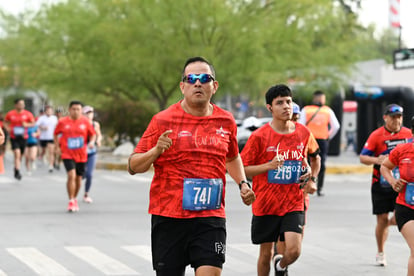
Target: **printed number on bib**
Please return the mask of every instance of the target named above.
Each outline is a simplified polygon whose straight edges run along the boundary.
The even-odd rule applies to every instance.
[[[183,199],[183,209],[195,211],[221,209],[221,202],[223,187],[223,183],[222,179],[208,179],[188,178],[184,178]]]
[[[273,170],[269,170],[268,173],[268,183],[277,184],[290,184],[299,183],[299,179],[301,175],[301,172],[302,162],[298,160],[285,160],[283,164],[279,169]]]
[[[385,178],[381,175],[380,178],[380,186],[383,188],[392,188],[392,187]],[[398,167],[395,167],[392,171],[392,173],[394,177],[394,178],[399,179],[400,177],[400,173]]]
[[[406,184],[405,200],[407,204],[412,205],[414,205],[414,183],[412,182],[410,182]]]
[[[25,131],[25,128],[21,126],[17,126],[13,128],[13,132],[15,136],[23,136]]]
[[[74,137],[72,138],[68,138],[67,143],[69,149],[78,149],[83,147],[84,145],[84,141],[83,137]]]

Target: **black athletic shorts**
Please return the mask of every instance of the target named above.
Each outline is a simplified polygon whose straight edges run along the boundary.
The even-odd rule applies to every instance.
[[[389,188],[382,188],[378,182],[377,183],[373,183],[371,187],[371,194],[373,213],[375,215],[393,212],[395,208],[395,204],[398,193],[394,191],[391,187]]]
[[[61,160],[63,161],[66,171],[68,172],[73,169],[77,170],[76,171],[76,175],[79,176],[83,176],[85,172],[85,162],[81,162],[77,163],[75,161],[71,159],[65,159]]]
[[[398,228],[400,232],[405,223],[410,222],[408,221],[414,220],[414,209],[412,209],[406,206],[398,204],[396,204],[395,209],[395,215]]]
[[[305,211],[295,211],[286,214],[283,216],[270,215],[262,216],[255,216],[253,215],[251,227],[251,237],[253,244],[259,244],[269,242],[276,242],[280,235],[280,240],[285,241],[284,232],[295,232],[300,234],[303,232],[303,228],[305,220]]]
[[[43,148],[47,147],[48,144],[54,144],[54,140],[40,140],[39,143],[40,141],[40,146]]]
[[[23,136],[18,136],[14,138],[10,138],[12,150],[19,149],[20,149],[20,151],[23,155],[26,145],[26,139],[23,138]]]
[[[189,264],[196,270],[200,266],[207,265],[222,268],[225,261],[226,239],[226,220],[223,218],[213,217],[184,219],[164,217],[156,215],[152,215],[152,232],[151,230],[153,269],[157,271],[157,275],[173,275],[170,271],[185,271],[185,267]]]

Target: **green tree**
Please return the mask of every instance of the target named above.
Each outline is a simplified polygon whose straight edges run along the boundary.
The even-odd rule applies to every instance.
[[[290,78],[305,80],[314,79],[316,75],[322,78],[333,77],[347,68],[356,58],[353,46],[357,37],[355,33],[355,18],[349,16],[331,0],[266,1],[238,1],[144,0],[140,1],[122,0],[107,1],[95,0],[71,0],[52,6],[45,6],[36,14],[24,14],[18,18],[2,16],[7,36],[1,41],[0,48],[5,64],[15,64],[24,69],[19,76],[26,87],[43,85],[47,91],[63,94],[72,97],[79,95],[86,99],[99,100],[124,96],[134,101],[150,98],[155,99],[161,110],[170,102],[180,97],[178,90],[179,73],[184,59],[190,56],[203,55],[216,65],[222,92],[254,94],[275,82],[282,82]],[[329,65],[337,70],[326,69]]]

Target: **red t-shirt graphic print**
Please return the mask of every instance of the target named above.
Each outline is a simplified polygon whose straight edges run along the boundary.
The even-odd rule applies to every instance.
[[[161,134],[168,130],[173,130],[168,137],[172,139],[172,146],[157,158],[154,164],[154,176],[151,184],[149,213],[156,215],[178,218],[207,217],[212,216],[225,217],[224,206],[225,188],[226,158],[231,158],[238,155],[237,138],[237,127],[231,113],[213,105],[213,115],[204,117],[197,117],[184,112],[180,103],[176,103],[153,117],[147,129],[135,148],[135,153],[142,153],[146,152],[155,146]],[[194,211],[183,208],[183,198],[184,182],[189,179],[218,179],[224,184],[220,196],[221,203],[219,209]]]

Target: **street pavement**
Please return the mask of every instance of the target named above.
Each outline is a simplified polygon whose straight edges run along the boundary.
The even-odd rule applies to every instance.
[[[57,275],[156,275],[152,272],[150,249],[150,217],[147,213],[149,188],[153,172],[131,176],[123,170],[98,169],[95,174],[91,194],[94,199],[93,205],[80,202],[80,211],[76,213],[66,213],[67,200],[65,186],[65,174],[63,169],[48,174],[46,166],[39,166],[32,176],[27,176],[23,169],[23,180],[17,181],[12,176],[11,160],[6,155],[6,172],[0,178],[0,276]],[[395,227],[391,227],[386,247],[389,266],[379,267],[375,265],[376,248],[374,235],[375,217],[371,214],[370,191],[370,174],[364,171],[356,162],[357,156],[351,154],[334,157],[328,157],[330,168],[343,167],[350,171],[356,164],[357,170],[351,173],[339,172],[326,174],[325,197],[311,196],[301,256],[296,263],[289,267],[289,275],[406,275],[406,269],[409,252],[407,245]],[[256,275],[256,263],[259,247],[250,243],[250,230],[251,210],[241,202],[237,185],[229,179],[227,184],[226,201],[227,223],[228,235],[226,260],[222,276],[247,276]],[[119,159],[119,164],[128,157],[101,157],[100,162]],[[188,267],[186,275],[194,275]]]

